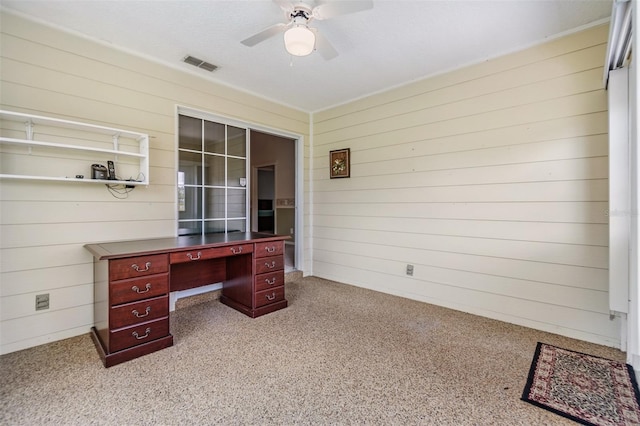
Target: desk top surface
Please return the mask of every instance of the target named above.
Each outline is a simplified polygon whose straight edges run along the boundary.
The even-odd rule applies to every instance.
[[[117,241],[89,244],[84,246],[97,259],[101,260],[171,252],[189,249],[219,247],[242,243],[277,241],[290,239],[290,236],[283,236],[252,232],[233,232],[231,233],[220,233],[200,235],[184,236],[152,239]]]

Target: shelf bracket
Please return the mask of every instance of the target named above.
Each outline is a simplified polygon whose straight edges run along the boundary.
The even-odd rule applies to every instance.
[[[30,120],[25,121],[25,125],[26,139],[30,141],[33,141],[34,127],[33,122]],[[31,155],[32,153],[32,146],[28,145],[28,154]]]
[[[118,151],[119,149],[119,134],[114,134],[112,138],[113,142],[113,147],[114,151]],[[118,157],[116,153],[115,157],[115,161],[118,161]]]
[[[30,120],[29,120],[25,122],[26,138],[28,140],[33,140],[33,128],[34,126],[32,121]]]

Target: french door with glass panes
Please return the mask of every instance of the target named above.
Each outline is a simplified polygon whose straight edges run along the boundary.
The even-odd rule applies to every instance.
[[[178,235],[186,235],[243,231],[247,231],[248,213],[247,176],[247,157],[248,133],[247,129],[179,114],[178,163]]]

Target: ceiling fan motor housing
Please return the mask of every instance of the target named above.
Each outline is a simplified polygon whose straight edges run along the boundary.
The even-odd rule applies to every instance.
[[[297,4],[293,9],[290,14],[286,16],[290,21],[296,23],[301,20],[304,19],[305,22],[308,23],[313,19],[313,12],[310,8],[303,4]]]

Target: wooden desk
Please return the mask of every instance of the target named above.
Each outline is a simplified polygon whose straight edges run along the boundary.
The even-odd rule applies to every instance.
[[[223,282],[221,302],[253,318],[284,308],[287,304],[284,293],[284,241],[290,237],[247,232],[141,240],[123,241],[84,245],[94,255],[94,325],[91,330],[91,336],[106,368],[173,345],[173,337],[170,333],[169,314],[169,292]]]

